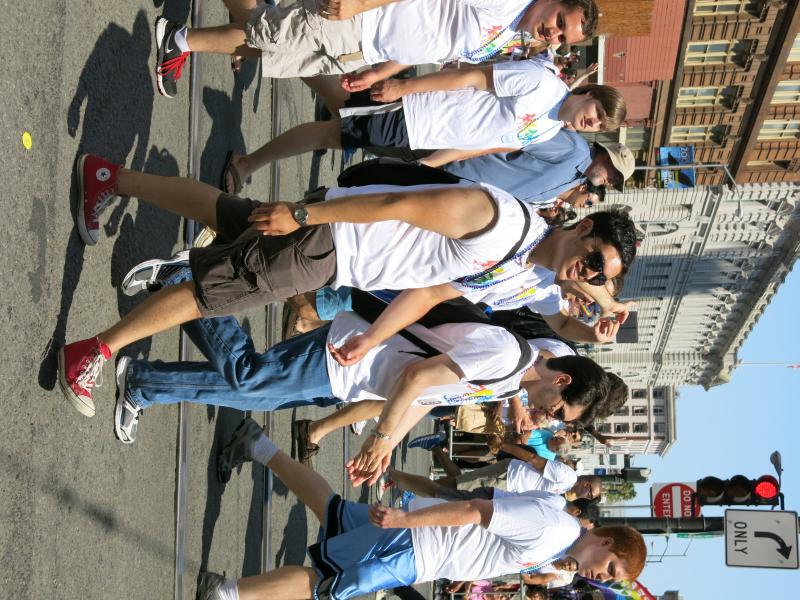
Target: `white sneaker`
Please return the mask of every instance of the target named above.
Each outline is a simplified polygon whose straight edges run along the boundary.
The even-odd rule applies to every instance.
[[[116,371],[117,393],[115,412],[115,436],[124,444],[131,444],[135,442],[138,429],[138,425],[141,409],[126,397],[126,376],[130,361],[130,357],[123,357],[118,360]]]
[[[153,259],[140,263],[132,268],[126,275],[122,283],[122,290],[125,295],[132,296],[142,291],[153,291],[159,289],[164,281],[178,270],[189,266],[189,251],[185,250],[177,253],[169,259]]]

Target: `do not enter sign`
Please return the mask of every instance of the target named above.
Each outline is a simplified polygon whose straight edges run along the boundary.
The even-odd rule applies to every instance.
[[[690,518],[700,516],[701,507],[695,498],[696,488],[694,483],[669,483],[665,484],[654,484],[651,488],[652,512],[654,517],[669,518]]]

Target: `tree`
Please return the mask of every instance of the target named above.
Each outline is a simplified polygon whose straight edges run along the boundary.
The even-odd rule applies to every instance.
[[[604,484],[604,498],[607,503],[614,504],[634,499],[637,493],[633,483],[629,482],[624,482],[620,483]]]

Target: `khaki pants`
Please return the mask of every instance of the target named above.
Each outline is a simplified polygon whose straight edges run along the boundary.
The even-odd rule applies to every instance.
[[[360,14],[346,21],[331,21],[318,15],[315,0],[307,0],[286,7],[261,4],[253,10],[245,30],[247,45],[262,52],[262,76],[276,78],[309,77],[319,75],[346,73],[356,70],[366,65],[361,54],[361,18]]]

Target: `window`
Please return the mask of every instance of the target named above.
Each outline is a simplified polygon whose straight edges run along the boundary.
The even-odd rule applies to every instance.
[[[697,125],[695,126],[674,126],[671,131],[670,142],[675,143],[698,143],[707,142],[720,143],[727,134],[728,127],[723,125]]]
[[[788,80],[779,82],[772,99],[771,104],[787,104],[800,103],[800,80]]]
[[[795,38],[789,55],[788,62],[800,62],[800,32]]]
[[[597,429],[600,433],[607,434],[611,433],[611,424],[606,422],[602,423],[601,423]]]
[[[704,107],[709,108],[722,105],[730,109],[741,92],[741,86],[703,86],[699,87],[681,87],[678,93],[677,106],[680,108],[697,108]]]
[[[646,389],[634,389],[632,392],[632,398],[637,399],[644,399],[648,398],[648,394]]]
[[[620,417],[625,416],[629,416],[629,407],[627,406],[622,406],[614,412],[614,416],[618,416]]]
[[[714,64],[725,64],[731,62],[744,63],[745,59],[744,55],[748,53],[752,47],[752,40],[714,40],[706,41],[690,42],[687,46],[685,58],[685,65],[690,66],[696,66]]]
[[[617,434],[624,433],[628,433],[629,431],[629,424],[627,423],[617,423],[615,424],[614,425],[614,433]]]
[[[758,141],[785,139],[796,139],[800,134],[800,120],[765,120],[758,135]]]
[[[618,464],[618,455],[616,454],[611,454],[609,457],[609,461],[608,461],[610,466],[614,466]]]
[[[784,170],[789,170],[791,165],[791,161],[765,161],[756,160],[752,161],[748,161],[746,165],[748,168],[759,169]]]
[[[653,429],[655,433],[665,433],[666,429],[666,424],[664,423],[654,423],[653,425]]]
[[[634,416],[646,416],[647,414],[647,407],[645,406],[634,406],[632,410],[633,417]]]
[[[648,431],[648,424],[646,423],[634,423],[633,426],[633,432],[636,433],[647,433]]]
[[[655,406],[653,406],[653,415],[656,416],[663,416],[665,413],[664,407],[659,405]]]
[[[653,390],[653,394],[652,395],[654,399],[662,400],[665,396],[665,390],[662,386],[658,388],[654,388]]]
[[[743,13],[757,14],[760,7],[758,1],[750,0],[697,0],[693,12],[694,16],[727,15],[735,15]]]

